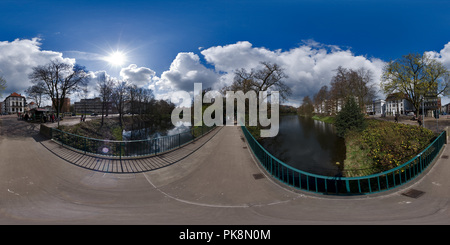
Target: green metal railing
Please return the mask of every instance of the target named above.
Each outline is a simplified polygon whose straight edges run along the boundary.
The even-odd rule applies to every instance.
[[[392,189],[402,185],[408,182],[416,177],[428,167],[438,155],[447,140],[446,131],[442,132],[429,146],[416,156],[402,165],[387,171],[371,175],[359,177],[335,177],[318,175],[305,172],[292,167],[284,163],[275,157],[262,147],[259,143],[244,126],[240,126],[253,153],[261,165],[265,168],[267,172],[280,181],[295,188],[321,194],[338,195],[360,195],[376,193]]]
[[[138,157],[142,157],[154,155],[170,151],[189,143],[211,131],[215,127],[194,127],[187,131],[172,135],[149,139],[141,140],[119,141],[97,139],[73,134],[53,128],[51,130],[51,139],[67,147],[69,147],[85,154],[91,154],[99,156],[117,158]]]

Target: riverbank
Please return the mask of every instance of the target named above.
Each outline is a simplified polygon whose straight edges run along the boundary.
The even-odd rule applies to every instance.
[[[325,116],[313,115],[315,116],[310,117],[315,120],[322,121],[324,122],[333,124],[335,121],[335,117],[333,116]]]
[[[417,122],[404,118],[399,121],[401,123],[395,123],[393,118],[380,118],[371,116],[366,118],[368,124],[366,129],[361,132],[348,132],[345,137],[346,153],[346,157],[343,164],[343,175],[349,177],[368,175],[384,171],[399,166],[421,152],[439,132],[439,128],[434,128],[434,124],[431,124],[432,120],[428,119],[426,123],[428,122],[427,128],[418,127]],[[334,117],[320,116],[314,115],[312,119],[334,124]],[[444,127],[445,123],[441,119],[441,126]],[[429,127],[436,130],[427,129]]]
[[[372,158],[368,156],[369,154],[369,150],[365,148],[360,148],[363,142],[360,134],[355,132],[348,132],[344,139],[346,150],[346,156],[344,160],[342,168],[342,172],[344,176],[349,177],[369,175],[374,173],[378,171],[374,168],[374,163]],[[315,115],[310,118],[315,120],[320,121],[331,124],[335,124],[335,116],[327,116]]]

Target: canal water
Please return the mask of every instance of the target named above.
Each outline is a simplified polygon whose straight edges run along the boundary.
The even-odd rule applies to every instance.
[[[343,167],[343,162],[345,158],[346,154],[345,142],[343,138],[337,136],[333,125],[319,121],[295,115],[285,115],[280,117],[280,126],[278,136],[270,138],[265,138],[260,142],[264,148],[280,160],[289,165],[297,169],[314,174],[329,176],[339,176]]]
[[[122,137],[124,141],[130,141],[125,143],[127,156],[151,155],[167,151],[178,147],[193,140],[194,137],[191,131],[191,127],[179,124],[175,126],[157,127],[147,127],[135,129],[124,130],[122,133]]]
[[[137,129],[135,129],[123,130],[122,134],[123,140],[142,140],[158,138],[166,136],[170,136],[188,132],[190,131],[191,127],[183,124],[180,124],[175,126],[173,125],[167,125],[164,127],[145,127]]]

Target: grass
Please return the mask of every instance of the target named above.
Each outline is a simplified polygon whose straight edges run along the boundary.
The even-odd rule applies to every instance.
[[[84,122],[71,126],[67,126],[61,125],[60,128],[63,131],[74,134],[92,138],[110,140],[122,140],[122,130],[119,125],[118,118],[105,118],[103,126],[101,126],[101,119],[95,119]]]
[[[312,116],[312,119],[322,121],[328,123],[334,123],[335,121],[335,117],[331,116],[323,116],[316,115]]]
[[[344,164],[344,172],[351,176],[359,176],[371,174],[388,170],[396,167],[406,162],[418,154],[429,145],[436,136],[432,131],[421,127],[371,119],[367,119],[368,127],[360,133],[351,132],[347,133],[346,138],[347,155]]]
[[[344,161],[344,167],[343,172],[346,177],[352,177],[370,175],[380,171],[374,167],[374,163],[373,159],[369,156],[370,150],[366,148],[361,147],[363,141],[359,133],[353,132],[349,132],[345,138],[346,150],[346,158]]]

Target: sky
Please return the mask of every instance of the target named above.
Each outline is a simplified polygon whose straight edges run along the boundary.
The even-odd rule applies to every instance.
[[[7,88],[0,97],[0,101],[13,92],[21,93],[33,83],[27,78],[33,67],[46,64],[54,59],[83,65],[90,73],[90,96],[99,95],[95,89],[96,77],[101,73],[105,73],[113,78],[153,89],[157,98],[176,98],[178,91],[192,92],[196,82],[216,90],[232,82],[234,71],[243,68],[247,70],[258,69],[262,61],[280,64],[288,76],[284,82],[292,88],[293,94],[285,104],[299,106],[304,96],[313,96],[324,84],[328,86],[337,66],[355,69],[362,67],[372,70],[374,83],[379,85],[383,66],[389,61],[410,53],[429,53],[450,69],[450,1],[438,0],[298,0],[239,0],[174,0],[154,1],[150,0],[104,1],[52,1],[0,0],[0,73],[7,81]],[[442,104],[449,103],[449,98],[445,97]],[[380,98],[386,96],[380,93]]]

